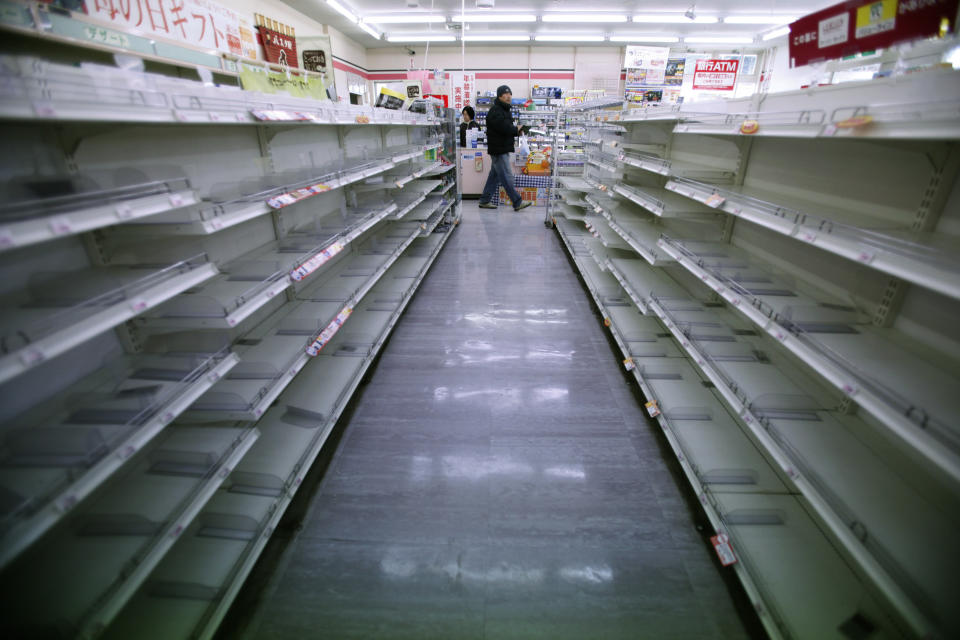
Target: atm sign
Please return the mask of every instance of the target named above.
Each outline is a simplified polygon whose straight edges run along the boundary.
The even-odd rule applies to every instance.
[[[740,60],[700,59],[696,62],[693,83],[693,90],[712,90],[733,91]]]

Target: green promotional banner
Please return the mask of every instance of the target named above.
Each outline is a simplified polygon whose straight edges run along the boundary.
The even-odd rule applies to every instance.
[[[298,75],[292,72],[288,74],[269,70],[259,67],[241,64],[239,74],[241,85],[244,90],[258,91],[264,93],[272,93],[285,92],[294,97],[322,100],[327,98],[323,81],[320,77]]]

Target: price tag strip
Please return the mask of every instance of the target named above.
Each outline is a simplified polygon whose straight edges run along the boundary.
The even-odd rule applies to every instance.
[[[294,191],[278,195],[270,198],[266,201],[269,206],[274,209],[279,209],[313,196],[330,190],[331,186],[321,183],[317,183],[312,185],[298,189]]]
[[[322,349],[333,337],[343,325],[352,313],[352,307],[348,306],[343,308],[331,322],[306,349],[307,354],[311,356],[317,356]]]
[[[294,269],[290,272],[291,279],[295,281],[301,281],[312,272],[316,270],[340,252],[346,247],[346,243],[342,241],[338,241],[328,246],[320,252],[306,261],[298,267]]]

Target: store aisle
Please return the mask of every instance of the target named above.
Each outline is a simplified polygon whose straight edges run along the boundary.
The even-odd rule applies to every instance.
[[[246,634],[246,638],[443,638],[578,638],[748,638],[714,560],[694,528],[693,519],[601,327],[555,233],[543,228],[542,209],[486,211],[467,201],[464,218],[402,318],[356,408],[302,530],[287,551]]]

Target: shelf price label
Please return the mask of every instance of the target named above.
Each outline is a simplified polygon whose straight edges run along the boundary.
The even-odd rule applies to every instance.
[[[645,408],[648,414],[652,418],[658,416],[661,414],[657,401],[652,400],[645,403]]]
[[[706,205],[712,208],[717,208],[725,202],[725,197],[718,193],[714,193],[708,197],[703,201]]]
[[[723,566],[729,566],[737,562],[737,558],[733,551],[728,535],[723,533],[711,537],[711,542]]]
[[[64,216],[56,216],[49,220],[48,225],[51,231],[55,235],[65,235],[73,232],[73,228],[68,218]]]

